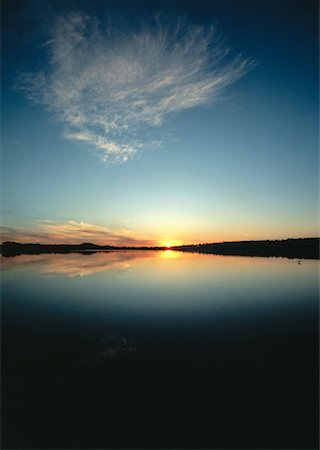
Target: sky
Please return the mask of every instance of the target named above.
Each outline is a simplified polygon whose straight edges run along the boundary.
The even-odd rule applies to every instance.
[[[115,245],[169,245],[257,239],[280,239],[318,236],[319,223],[318,46],[318,5],[317,1],[173,0],[61,1],[3,0],[1,9],[2,35],[1,177],[2,241],[13,240],[21,242],[66,243],[90,242]]]

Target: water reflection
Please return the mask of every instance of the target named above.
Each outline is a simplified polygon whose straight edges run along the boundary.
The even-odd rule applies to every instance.
[[[23,255],[12,258],[2,258],[2,322],[5,386],[4,398],[6,448],[315,448],[317,432],[318,277],[318,261],[290,260],[283,258],[258,258],[192,254],[167,251],[98,252],[94,254]]]
[[[160,257],[168,259],[176,259],[182,256],[182,253],[180,252],[175,251],[171,250],[165,250],[160,252]]]
[[[40,274],[49,275],[65,275],[70,278],[79,276],[82,277],[109,270],[114,271],[123,271],[130,268],[130,261],[139,258],[147,258],[154,255],[149,252],[139,253],[132,251],[128,252],[124,251],[115,251],[111,252],[98,252],[94,253],[86,252],[81,253],[59,254],[29,255],[24,255],[8,258],[2,258],[2,270],[24,268],[31,266],[38,269]]]
[[[127,359],[133,356],[137,349],[134,344],[135,343],[129,341],[125,336],[119,336],[112,334],[110,335],[106,334],[102,338],[98,349],[93,353],[75,361],[70,361],[73,366],[81,368],[102,367],[109,366],[115,362],[117,362],[122,359]]]
[[[190,320],[199,317],[221,314],[239,314],[253,310],[279,307],[285,303],[292,305],[303,302],[306,297],[315,299],[318,288],[317,261],[305,261],[301,264],[297,264],[297,260],[289,260],[285,258],[257,258],[233,256],[206,255],[178,252],[168,250],[164,251],[120,251],[77,254],[22,255],[12,258],[2,258],[2,269],[8,274],[7,285],[18,291],[17,296],[23,295],[18,286],[23,285],[30,290],[31,302],[36,302],[55,304],[57,309],[70,307],[74,310],[76,305],[82,310],[89,309],[103,316],[107,314],[134,315],[141,317],[152,316],[160,318],[184,317]],[[52,277],[52,282],[45,280]]]

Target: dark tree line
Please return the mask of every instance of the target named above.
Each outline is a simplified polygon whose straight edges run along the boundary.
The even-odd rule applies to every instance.
[[[187,246],[175,247],[175,249],[184,251],[228,255],[259,256],[271,257],[273,256],[293,258],[298,258],[319,259],[319,238],[302,238],[298,239],[276,240],[250,241],[230,242],[203,244]]]

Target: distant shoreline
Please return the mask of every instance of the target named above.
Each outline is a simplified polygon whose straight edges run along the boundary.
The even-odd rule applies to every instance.
[[[320,238],[302,238],[298,239],[272,240],[227,242],[186,246],[181,246],[173,249],[180,251],[193,252],[207,254],[212,254],[240,256],[263,257],[283,257],[301,259],[320,259]]]
[[[150,250],[172,250],[186,252],[192,252],[210,254],[242,256],[282,257],[304,259],[320,259],[320,238],[300,238],[298,239],[274,240],[248,241],[243,241],[187,245],[169,247],[148,247],[142,246],[138,247],[112,246],[107,245],[103,246],[90,243],[76,244],[35,244],[29,243],[25,244],[13,242],[5,242],[1,244],[1,252],[3,257],[11,257],[26,254],[30,254],[81,253],[85,254],[103,251],[127,251],[137,250],[141,251]]]

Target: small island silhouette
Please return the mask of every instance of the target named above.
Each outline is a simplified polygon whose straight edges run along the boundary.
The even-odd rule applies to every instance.
[[[156,246],[152,247],[140,246],[121,246],[97,245],[92,243],[74,244],[57,244],[21,243],[5,241],[1,245],[1,252],[3,257],[10,257],[25,254],[60,253],[75,253],[91,254],[99,251],[138,250],[172,250],[186,252],[193,252],[211,254],[243,256],[282,257],[304,259],[320,259],[320,238],[301,238],[295,239],[280,240],[239,241],[235,241],[218,243],[209,243],[190,245],[173,246],[169,248],[164,246]]]

